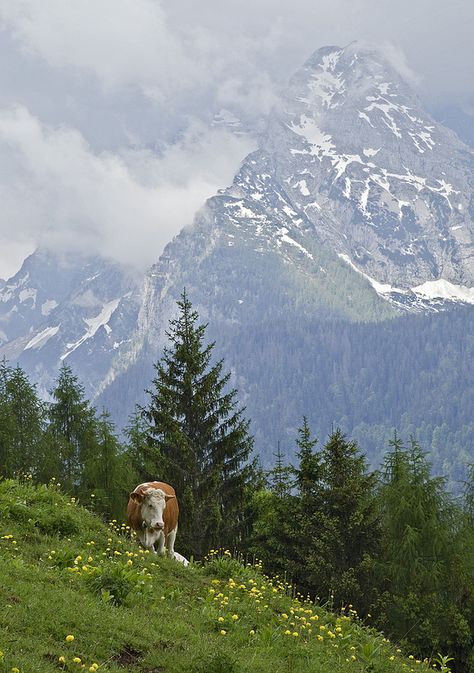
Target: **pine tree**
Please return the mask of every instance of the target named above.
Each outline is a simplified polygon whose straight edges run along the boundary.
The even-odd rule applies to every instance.
[[[302,502],[303,509],[314,509],[321,491],[321,480],[322,476],[321,465],[321,457],[313,450],[317,443],[317,439],[312,439],[310,429],[308,425],[307,418],[303,416],[303,424],[298,430],[298,436],[296,440],[297,448],[297,455],[299,462],[298,468],[295,472],[297,489]]]
[[[53,400],[49,409],[48,440],[54,448],[58,455],[61,472],[60,479],[66,489],[79,495],[89,495],[93,485],[94,457],[97,452],[95,411],[85,397],[84,389],[68,365],[62,364],[55,387],[51,393]]]
[[[10,397],[8,385],[12,374],[12,370],[4,357],[0,363],[0,475],[6,477],[11,477],[13,473],[11,439],[14,433],[14,418],[10,408]]]
[[[464,500],[464,509],[468,519],[469,523],[474,527],[474,463],[470,463],[467,468],[467,479],[464,484],[464,494],[463,492]]]
[[[410,591],[431,591],[437,584],[438,573],[436,568],[446,535],[446,526],[442,516],[445,509],[444,483],[442,479],[430,477],[430,466],[418,444],[412,438],[409,450],[405,448],[396,436],[391,443],[393,449],[385,458],[381,495],[384,531],[384,539],[385,553],[389,563],[392,592],[403,594]]]
[[[123,476],[121,468],[120,454],[121,450],[120,444],[115,434],[114,426],[110,419],[110,414],[104,409],[96,421],[96,452],[90,462],[88,487],[93,494],[97,510],[110,516],[115,514],[119,515],[123,512],[124,490],[129,491],[131,487],[123,485]]]
[[[268,472],[268,476],[270,487],[277,497],[283,498],[289,495],[291,491],[292,485],[293,467],[284,464],[283,455],[281,451],[280,441],[277,442],[277,452],[273,454],[276,461],[274,467]]]
[[[227,391],[230,374],[222,375],[223,361],[211,365],[212,353],[215,344],[204,345],[206,325],[198,325],[198,315],[184,291],[178,304],[179,316],[171,322],[167,333],[171,346],[165,349],[162,359],[155,365],[156,374],[152,390],[147,390],[150,400],[143,413],[149,424],[149,443],[159,461],[156,477],[175,486],[181,504],[180,525],[180,539],[187,552],[199,556],[213,545],[234,543],[244,522],[243,514],[249,483],[254,467],[248,461],[254,443],[248,432],[249,424],[243,417],[243,409],[237,409],[236,390]]]
[[[324,508],[322,497],[323,492],[321,454],[314,450],[318,440],[311,437],[311,432],[306,417],[304,417],[296,439],[298,464],[293,470],[297,489],[297,496],[294,501],[292,521],[293,529],[291,535],[293,549],[290,556],[294,560],[290,565],[290,572],[300,591],[306,594],[327,594],[327,587],[322,587],[322,580],[331,570],[327,567],[328,561],[327,545],[325,541],[332,538],[333,532]]]
[[[369,473],[366,461],[355,442],[349,442],[340,429],[336,429],[330,436],[322,451],[323,510],[327,523],[324,538],[326,553],[330,553],[326,559],[327,567],[331,568],[330,575],[326,576],[323,583],[327,589],[333,589],[335,600],[343,602],[352,602],[363,612],[368,611],[373,580],[372,576],[374,560],[378,553],[380,538],[380,531],[375,487],[377,478],[375,473]]]
[[[13,369],[9,367],[4,360],[0,366],[0,456],[2,473],[6,476],[13,476],[32,472],[36,476],[41,463],[41,450],[45,419],[44,406],[40,400],[36,391],[36,386],[31,384],[24,371],[18,365]]]
[[[386,458],[380,490],[383,536],[379,586],[383,592],[373,612],[378,616],[377,625],[389,631],[399,640],[406,643],[421,656],[427,656],[432,650],[454,655],[460,670],[467,670],[466,661],[469,657],[474,609],[474,538],[470,524],[462,511],[445,490],[443,478],[431,476],[430,464],[417,442],[412,438],[407,449],[396,437]]]

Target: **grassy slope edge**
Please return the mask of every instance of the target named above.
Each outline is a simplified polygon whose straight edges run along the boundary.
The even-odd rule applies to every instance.
[[[114,522],[106,527],[99,518],[54,488],[4,480],[0,486],[0,671],[31,673],[95,671],[150,673],[225,673],[266,672],[357,673],[370,670],[386,673],[427,670],[429,664],[402,657],[395,647],[371,629],[362,625],[350,610],[334,614],[315,604],[292,597],[282,581],[265,578],[258,567],[242,564],[228,554],[211,554],[208,561],[185,568],[174,561],[146,554],[131,540],[125,527]]]

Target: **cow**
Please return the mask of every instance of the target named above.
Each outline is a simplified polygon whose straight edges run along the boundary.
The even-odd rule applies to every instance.
[[[174,546],[178,525],[179,507],[174,488],[163,482],[152,481],[138,485],[130,494],[127,509],[127,516],[128,524],[132,530],[136,531],[139,540],[144,548],[164,556],[166,546],[167,555],[171,558],[175,558]]]

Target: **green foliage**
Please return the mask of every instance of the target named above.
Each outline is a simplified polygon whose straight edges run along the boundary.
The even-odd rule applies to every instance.
[[[49,409],[49,423],[48,432],[51,438],[51,442],[59,453],[61,470],[60,479],[67,489],[81,495],[90,491],[91,482],[93,482],[94,460],[97,447],[96,442],[95,411],[85,398],[83,386],[79,382],[69,366],[63,363],[59,373],[55,389],[51,392],[53,401]]]
[[[130,605],[137,604],[143,599],[150,596],[150,583],[148,577],[141,571],[122,563],[110,563],[96,568],[92,570],[85,580],[87,587],[96,595],[101,596],[102,600],[118,606],[126,604]]]
[[[290,494],[293,481],[293,468],[289,465],[285,465],[282,451],[281,450],[280,442],[278,440],[277,452],[274,456],[275,460],[275,464],[272,469],[268,472],[267,478],[271,490],[280,498],[284,498]]]
[[[96,510],[106,515],[121,515],[123,508],[123,499],[134,479],[108,414],[105,409],[98,418],[95,410],[84,397],[84,390],[70,368],[63,364],[59,373],[56,387],[52,392],[53,403],[47,404],[40,401],[35,386],[30,384],[26,375],[19,366],[12,368],[3,360],[0,364],[0,475],[6,477],[30,477],[36,481],[46,483],[53,478],[69,492],[85,501],[94,501]],[[63,527],[67,534],[65,522],[57,522],[56,529]]]
[[[311,438],[307,422],[304,418],[297,442],[299,463],[294,470],[296,491],[281,498],[267,489],[254,497],[256,517],[252,542],[255,552],[272,572],[288,573],[303,594],[316,595],[331,605],[354,604],[362,616],[371,613],[375,624],[421,658],[429,656],[434,648],[454,656],[459,671],[471,671],[474,634],[474,531],[470,514],[469,485],[467,485],[464,511],[446,490],[444,480],[433,476],[425,455],[413,438],[406,449],[396,434],[380,475],[368,472],[367,465],[356,444],[348,441],[340,430],[334,431],[320,452],[315,450],[316,441]],[[371,643],[366,643],[358,655],[370,671]]]
[[[0,473],[8,477],[29,473],[38,474],[41,470],[43,446],[42,442],[45,422],[45,409],[37,394],[35,386],[30,383],[26,375],[20,367],[10,368],[4,358],[0,364]]]
[[[204,345],[205,325],[198,325],[198,316],[184,292],[178,304],[179,316],[171,321],[168,336],[171,346],[165,350],[162,358],[155,366],[156,374],[152,389],[148,391],[150,399],[143,413],[148,423],[147,443],[135,443],[132,456],[143,449],[143,464],[148,472],[154,461],[154,475],[176,487],[181,505],[180,538],[186,553],[199,557],[213,545],[230,543],[237,540],[246,524],[244,495],[255,470],[248,461],[253,442],[248,432],[249,423],[243,417],[243,410],[237,408],[236,390],[227,391],[230,374],[222,375],[223,361],[210,365],[214,344]],[[134,428],[134,438],[139,438]]]

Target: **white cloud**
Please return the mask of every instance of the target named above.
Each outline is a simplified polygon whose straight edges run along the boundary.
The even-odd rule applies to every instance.
[[[149,151],[129,151],[120,155],[107,152],[95,153],[77,130],[65,127],[53,128],[44,126],[24,108],[0,111],[0,198],[3,214],[0,230],[0,237],[10,241],[24,242],[29,236],[30,241],[58,250],[77,250],[82,252],[103,254],[119,261],[143,268],[156,261],[164,246],[185,224],[191,223],[194,214],[207,198],[230,182],[240,160],[251,149],[248,140],[236,137],[223,130],[205,131],[201,128],[193,128],[182,140],[159,157]]]
[[[0,0],[0,59],[3,66],[0,84],[0,194],[3,215],[0,224],[0,277],[13,266],[11,257],[39,242],[105,252],[140,266],[154,261],[164,245],[218,187],[228,185],[248,143],[210,126],[214,114],[224,107],[255,129],[292,72],[318,48],[328,44],[343,46],[357,39],[381,45],[394,66],[432,98],[473,91],[471,36],[474,32],[474,4],[469,0],[416,0],[292,0],[241,0],[237,5],[215,0],[189,0]]]
[[[176,38],[168,28],[165,14],[159,3],[148,0],[36,0],[15,0],[15,2],[1,2],[0,15],[24,50],[42,58],[50,65],[56,67],[73,67],[94,73],[106,87],[114,88],[138,86],[151,89],[159,82],[163,95],[175,92],[178,88],[185,87],[193,81],[194,62],[187,56],[185,44]],[[180,72],[180,80],[176,81],[175,72]]]

